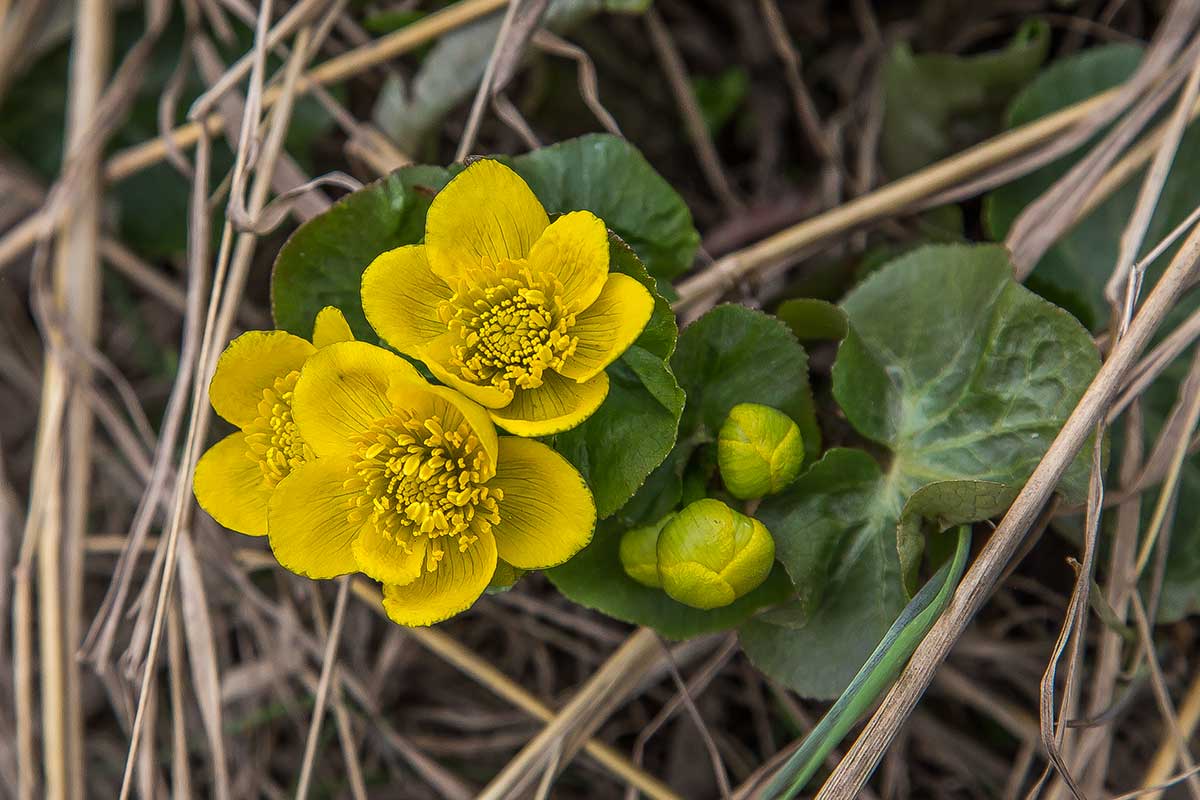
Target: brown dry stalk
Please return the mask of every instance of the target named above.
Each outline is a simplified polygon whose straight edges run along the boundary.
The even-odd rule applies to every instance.
[[[489,663],[453,638],[433,628],[404,628],[405,634],[498,696],[531,716],[544,722],[555,720],[556,713],[525,689]],[[597,739],[587,739],[582,749],[615,776],[633,786],[653,800],[681,800],[670,788],[635,765],[616,749]],[[386,619],[379,587],[374,582],[361,578],[353,578],[350,591],[371,610]],[[260,549],[245,547],[234,552],[237,562],[246,569],[252,570],[277,568],[277,563],[270,553]],[[123,535],[91,535],[86,541],[88,553],[119,554],[127,548],[127,538]],[[146,552],[156,549],[158,542],[149,540],[143,545]],[[345,676],[339,675],[339,681],[345,681]]]
[[[83,609],[82,545],[86,527],[90,494],[92,416],[89,404],[77,401],[80,390],[73,382],[86,383],[91,379],[84,363],[69,364],[61,339],[71,338],[87,342],[95,340],[99,323],[99,276],[98,247],[100,201],[98,184],[99,152],[87,144],[110,64],[111,18],[107,0],[91,0],[79,3],[72,49],[70,90],[64,162],[71,161],[79,176],[56,246],[53,282],[58,315],[73,331],[51,331],[42,391],[53,399],[38,424],[39,448],[58,450],[49,457],[61,459],[66,466],[55,465],[38,475],[31,487],[32,495],[45,495],[45,509],[33,535],[37,538],[38,594],[44,794],[46,798],[83,797],[84,788],[83,726],[80,693],[80,670],[72,653],[80,638]]]
[[[532,716],[548,723],[558,719],[565,710],[558,715],[526,690],[452,638],[433,628],[405,628],[405,633],[501,697]],[[614,748],[598,740],[589,738],[582,743],[583,750],[611,772],[654,800],[680,800],[670,788],[634,765]],[[380,590],[374,583],[357,577],[352,584],[352,591],[378,614],[385,616]],[[239,558],[253,558],[270,567],[276,563],[269,554],[251,550],[238,552]]]
[[[479,800],[500,800],[524,796],[541,771],[556,772],[561,769],[577,749],[607,717],[613,709],[658,661],[660,643],[656,633],[647,628],[639,628],[625,642],[572,697],[565,707],[508,764],[479,795]]]
[[[324,86],[347,79],[414,49],[446,33],[503,7],[507,0],[461,0],[459,2],[367,44],[332,58],[305,73],[297,82],[296,91],[300,96],[316,86]],[[111,181],[119,180],[165,159],[166,146],[161,139],[155,139],[119,152],[106,164],[105,177]],[[169,134],[174,145],[182,149],[196,143],[203,126],[214,133],[222,128],[220,115],[210,114],[199,122],[192,122],[179,127]],[[279,100],[281,92],[274,88],[263,95],[264,109]]]
[[[1167,781],[1179,760],[1179,747],[1173,731],[1166,730],[1153,759],[1142,780],[1142,786],[1146,789],[1157,786]],[[1178,714],[1178,732],[1185,742],[1191,738],[1200,722],[1200,670],[1191,681]],[[1161,800],[1164,793],[1160,790],[1147,792],[1143,797],[1147,800]]]
[[[904,721],[909,717],[939,666],[991,592],[1067,467],[1084,445],[1097,422],[1105,415],[1125,376],[1164,319],[1191,282],[1200,253],[1200,227],[1193,230],[1131,324],[1125,337],[1116,345],[983,550],[974,561],[946,609],[914,653],[908,665],[839,766],[822,787],[817,800],[853,797],[859,788],[865,783]]]
[[[679,283],[676,287],[679,297],[673,306],[678,312],[709,300],[762,270],[790,257],[816,243],[901,210],[925,198],[946,190],[956,184],[1050,139],[1079,122],[1113,98],[1112,90],[1010,131],[837,207],[796,224],[741,250],[724,256],[703,271]]]
[[[220,342],[226,341],[255,249],[256,236],[242,233],[230,254],[233,230],[227,213],[200,353],[198,379],[192,390],[192,413],[177,474],[191,475],[212,417],[204,389],[211,379]],[[297,47],[288,63],[279,106],[274,110],[254,173],[248,201],[243,200],[249,167],[248,155],[251,132],[257,129],[265,67],[266,20],[270,18],[270,0],[261,6],[256,36],[255,62],[234,167],[230,206],[242,203],[250,215],[255,217],[265,205],[272,173],[283,143],[296,93],[295,87],[307,48]],[[171,596],[180,537],[189,536],[193,506],[189,481],[176,481],[170,522],[161,549],[163,567],[154,603],[143,604],[130,653],[137,653],[141,640],[145,641],[141,683],[121,792],[121,800],[129,796],[133,768],[143,732],[166,610]],[[217,783],[218,797],[226,796],[229,787]]]
[[[650,7],[643,16],[656,55],[666,75],[686,131],[698,159],[701,170],[710,187],[728,214],[732,215],[744,210],[744,204],[735,192],[726,172],[701,113],[699,105],[687,76],[685,64],[665,24],[656,10]]]
[[[297,800],[305,800],[309,790],[315,759],[316,749],[332,678],[336,670],[337,649],[341,634],[349,592],[350,578],[347,576],[340,579],[335,606],[326,641],[320,676],[315,695],[315,700],[301,764],[301,769],[296,796]]]

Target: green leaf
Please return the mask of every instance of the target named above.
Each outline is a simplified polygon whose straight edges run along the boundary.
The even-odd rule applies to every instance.
[[[901,513],[897,534],[897,546],[905,589],[910,596],[918,590],[918,571],[925,546],[926,524],[939,533],[958,525],[996,516],[1007,509],[1012,503],[1018,491],[1018,487],[997,482],[970,480],[948,480],[928,484],[920,488],[910,496]]]
[[[742,646],[757,668],[809,698],[835,698],[845,687],[905,604],[895,547],[895,524],[902,502],[872,458],[859,450],[832,449],[782,494],[766,498],[756,514],[776,539],[777,557],[785,566],[797,591],[796,600],[746,623],[738,630]]]
[[[811,298],[800,298],[784,301],[774,314],[790,327],[794,335],[801,341],[841,341],[848,333],[848,319],[844,311],[836,305],[823,300]]]
[[[1050,27],[1042,20],[1031,20],[1020,28],[1006,49],[972,56],[937,54],[914,55],[908,43],[900,42],[894,46],[884,69],[884,93],[885,109],[881,141],[881,154],[888,175],[894,179],[903,176],[976,143],[1001,128],[1003,109],[1016,91],[1032,78],[1047,55],[1051,39]]]
[[[661,590],[643,586],[627,576],[620,562],[618,550],[624,526],[613,520],[600,525],[590,546],[563,565],[547,571],[548,577],[562,593],[575,602],[626,622],[649,626],[670,639],[682,639],[735,627],[762,607],[782,601],[792,590],[785,572],[778,564],[762,585],[728,606],[706,611],[693,608],[674,601]]]
[[[646,285],[655,298],[655,308],[650,321],[637,341],[608,371],[610,382],[609,395],[599,409],[579,426],[553,438],[552,445],[579,469],[593,491],[599,516],[604,519],[620,509],[664,460],[673,447],[684,403],[684,395],[671,372],[668,361],[675,348],[676,330],[674,315],[666,301],[657,293],[655,281],[630,249],[617,237],[610,238],[611,271],[631,275]]]
[[[955,482],[917,497],[911,514],[964,522],[998,513],[1004,492],[991,484],[1018,486],[1028,477],[1099,367],[1099,358],[1090,337],[1075,319],[1013,281],[1006,251],[994,246],[930,246],[912,252],[877,271],[841,304],[851,323],[833,369],[833,394],[856,430],[891,451],[886,471],[876,466],[863,454],[835,450],[785,493],[764,500],[758,514],[776,538],[779,555],[800,593],[796,601],[748,625],[743,641],[748,653],[764,670],[806,695],[832,697],[845,685],[905,604],[896,529],[906,502],[926,485]],[[1087,495],[1086,456],[1070,469],[1060,489],[1076,502]],[[908,564],[920,557],[911,537],[904,542]]]
[[[378,341],[362,312],[360,292],[361,275],[373,259],[382,252],[423,239],[425,218],[431,198],[450,178],[451,172],[438,167],[405,167],[341,199],[327,212],[300,226],[287,241],[277,256],[272,277],[272,305],[276,326],[309,339],[316,315],[324,306],[331,305],[341,308],[357,338],[367,341]]]
[[[681,439],[703,432],[709,440],[714,439],[731,408],[739,403],[752,402],[773,407],[792,417],[800,427],[806,451],[818,454],[820,440],[808,378],[807,354],[786,325],[771,316],[737,305],[720,305],[680,332],[678,348],[672,362],[675,374],[688,397],[680,432]]]
[[[679,195],[651,166],[637,149],[626,140],[607,134],[590,134],[539,149],[512,159],[509,163],[529,184],[550,213],[587,209],[603,219],[608,227],[628,243],[644,262],[649,273],[659,279],[671,279],[690,268],[699,244],[699,236],[693,224],[690,212]]]
[[[717,134],[727,123],[745,99],[749,83],[749,77],[745,69],[738,67],[732,67],[714,76],[697,76],[692,79],[692,89],[706,126],[713,135]]]

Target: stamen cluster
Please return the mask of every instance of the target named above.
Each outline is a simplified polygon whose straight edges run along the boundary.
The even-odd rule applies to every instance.
[[[263,390],[263,396],[258,405],[258,416],[244,431],[249,457],[258,463],[266,482],[273,488],[295,468],[314,456],[299,432],[292,416],[293,391],[300,372],[293,370],[287,374],[274,380],[272,386]]]
[[[451,363],[467,381],[480,385],[490,384],[505,392],[511,392],[514,388],[531,389],[542,385],[544,372],[561,366],[575,351],[578,340],[569,333],[575,322],[575,314],[562,300],[562,283],[553,275],[532,272],[529,267],[511,261],[495,270],[480,271],[463,279],[454,295],[439,308],[439,314],[459,340],[451,349]]]
[[[415,536],[429,537],[428,568],[435,568],[443,553],[439,540],[454,536],[460,553],[500,521],[498,502],[504,497],[501,491],[484,485],[494,471],[481,442],[465,420],[453,429],[445,429],[441,415],[419,416],[408,410],[397,410],[394,414],[376,421],[367,432],[354,437],[358,448],[352,476],[346,481],[345,488],[358,491],[351,502],[349,521],[359,525],[370,516],[379,531],[409,553]]]

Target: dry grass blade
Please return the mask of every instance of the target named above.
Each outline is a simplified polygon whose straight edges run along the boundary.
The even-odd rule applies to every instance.
[[[557,745],[561,746],[556,762],[560,766],[571,757],[577,747],[584,742],[620,701],[656,663],[659,641],[655,633],[645,628],[640,628],[599,668],[588,682],[575,693],[570,701],[536,737],[532,739],[479,796],[480,800],[501,800],[522,795],[545,768]]]
[[[508,0],[508,5],[470,110],[463,135],[456,152],[455,160],[461,162],[472,152],[487,101],[503,89],[513,75],[520,57],[546,9],[549,0]]]
[[[830,210],[785,229],[741,250],[724,256],[702,271],[676,285],[679,299],[673,304],[677,311],[689,311],[701,304],[715,302],[715,296],[735,286],[742,281],[829,238],[890,214],[894,214],[1054,137],[1086,118],[1112,100],[1114,89],[1003,134]]]
[[[1142,780],[1143,789],[1138,792],[1148,800],[1161,800],[1163,788],[1186,778],[1186,774],[1174,780],[1167,779],[1178,762],[1179,748],[1174,731],[1166,730],[1156,753]],[[1197,672],[1188,688],[1178,716],[1178,734],[1185,741],[1189,741],[1200,723],[1200,672]]]
[[[1196,765],[1189,746],[1187,738],[1184,734],[1170,698],[1154,648],[1153,633],[1139,592],[1135,591],[1132,597],[1132,607],[1134,620],[1150,671],[1151,681],[1159,711],[1165,723],[1166,736],[1176,749],[1179,760],[1188,772],[1187,781],[1192,798],[1200,798],[1200,778],[1194,774]]]
[[[548,30],[542,29],[536,32],[532,40],[534,45],[546,52],[574,60],[578,68],[578,83],[581,96],[588,107],[608,132],[618,136],[623,135],[615,119],[599,99],[598,80],[595,65],[585,50],[559,37]]]
[[[1026,208],[1014,223],[1006,238],[1019,278],[1026,277],[1045,251],[1073,225],[1081,206],[1112,163],[1163,104],[1167,102],[1187,73],[1173,63],[1200,15],[1200,5],[1186,1],[1173,3],[1168,17],[1159,28],[1159,35],[1132,77],[1119,88],[1117,97],[1107,112],[1118,111],[1136,98],[1142,97],[1093,150],[1040,197]],[[1200,43],[1198,39],[1191,43],[1183,60],[1185,65],[1193,64]]]
[[[337,650],[344,621],[351,579],[347,576],[339,580],[338,591],[333,614],[326,641],[320,676],[300,770],[296,795],[297,800],[305,800],[309,790],[315,762],[316,749],[332,679],[336,671]]]
[[[692,698],[704,689],[716,676],[720,670],[737,651],[737,638],[731,635],[714,656],[685,684],[680,680],[676,682],[678,692],[642,730],[635,741],[633,754],[634,764],[641,764],[646,744],[678,711],[686,703],[692,706]],[[717,781],[723,784],[723,796],[729,796],[728,776],[724,773],[723,766],[708,733],[702,727],[701,731],[716,772],[721,776]],[[670,653],[664,646],[664,652],[674,680],[678,672]],[[626,800],[636,800],[636,789],[630,785],[626,793]]]
[[[1200,348],[1196,349],[1187,377],[1181,387],[1178,403],[1168,422],[1168,428],[1164,431],[1160,444],[1151,455],[1149,462],[1154,463],[1159,450],[1169,449],[1169,460],[1163,485],[1144,539],[1138,553],[1135,569],[1136,575],[1141,576],[1149,562],[1155,547],[1165,526],[1169,525],[1169,516],[1173,513],[1183,465],[1188,452],[1191,439],[1200,421]]]
[[[41,427],[39,436],[52,440],[53,446],[70,454],[61,483],[56,476],[43,488],[50,493],[38,541],[39,630],[45,794],[48,799],[83,795],[83,731],[79,666],[73,655],[83,615],[82,551],[90,500],[92,415],[88,404],[71,401],[75,392],[53,384],[90,381],[86,367],[79,365],[73,377],[62,347],[53,347],[44,378],[44,391],[65,394],[65,431]],[[74,163],[78,181],[72,188],[71,209],[66,215],[56,251],[54,282],[56,311],[71,310],[63,337],[94,341],[99,327],[99,267],[97,249],[100,207],[98,181],[99,151],[90,146],[110,61],[110,10],[106,0],[79,3],[72,49],[72,75],[64,163]],[[37,494],[44,489],[35,483],[31,490]],[[65,191],[62,183],[55,193]]]
[[[213,768],[213,792],[217,798],[228,798],[230,793],[224,739],[224,730],[217,662],[212,624],[209,612],[209,603],[203,582],[200,563],[196,555],[190,530],[182,530],[179,539],[178,575],[183,627],[194,686],[209,747],[209,753]]]
[[[310,71],[299,80],[296,91],[304,93],[315,87],[339,82],[386,62],[448,32],[504,7],[506,0],[461,0],[456,3],[401,29],[328,60]],[[136,145],[118,153],[106,165],[105,178],[115,181],[160,162],[165,156],[165,147],[159,138],[141,145]],[[220,115],[210,114],[201,121],[187,124],[175,129],[170,135],[177,148],[189,147],[197,141],[203,128],[214,134],[221,127]],[[280,91],[269,91],[263,98],[266,107],[280,100]],[[0,246],[0,256],[6,248]]]
[[[783,64],[785,77],[789,88],[795,114],[812,148],[823,161],[834,159],[834,152],[822,127],[818,111],[801,75],[801,58],[792,42],[776,0],[759,0],[760,14],[766,26],[772,45]]]
[[[183,679],[184,668],[183,639],[180,629],[180,615],[176,606],[171,607],[167,622],[169,684],[172,725],[172,791],[174,797],[192,797],[191,774],[188,753],[188,744],[186,728],[187,720],[187,706],[184,700]]]
[[[717,152],[688,79],[686,67],[666,25],[656,10],[651,8],[644,15],[647,30],[656,55],[666,76],[690,141],[706,180],[727,214],[732,215],[744,210],[744,204],[737,195]]]
[[[716,743],[694,701],[693,694],[697,687],[693,687],[684,682],[668,648],[660,641],[662,650],[678,692],[678,696],[695,725],[707,752],[721,797],[725,800],[729,800],[732,791],[729,781],[728,773]],[[733,646],[736,640],[731,640],[719,655],[722,661],[732,655]],[[719,666],[711,671],[714,675]],[[705,669],[700,674],[704,675]]]
[[[226,219],[199,358],[198,378],[192,390],[192,415],[177,473],[190,476],[211,419],[203,386],[207,387],[214,367],[219,344],[227,338],[255,248],[255,238],[249,234],[241,234],[231,256],[232,227]],[[169,527],[161,547],[163,566],[155,602],[142,609],[153,616],[150,622],[144,613],[139,621],[147,637],[140,696],[130,737],[129,754],[122,783],[121,798],[127,797],[131,786],[132,769],[140,743],[146,712],[146,701],[153,679],[165,613],[170,595],[180,532],[187,525],[193,508],[189,481],[177,481]],[[281,102],[275,109],[262,148],[249,199],[244,205],[250,214],[258,213],[265,204],[274,165],[281,150],[291,113],[304,47],[297,47],[288,65]],[[264,71],[266,21],[270,15],[271,2],[267,0],[261,9],[256,39],[258,51],[234,168],[230,204],[239,203],[247,165],[250,134],[257,126],[257,112]],[[228,267],[228,285],[224,279]]]

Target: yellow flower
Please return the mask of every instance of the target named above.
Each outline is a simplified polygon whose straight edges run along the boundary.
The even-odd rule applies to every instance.
[[[361,571],[384,584],[384,604],[391,619],[403,625],[429,625],[469,608],[491,582],[499,559],[520,570],[546,568],[564,562],[589,543],[595,521],[595,503],[582,477],[561,455],[539,442],[515,437],[498,437],[486,410],[452,389],[428,384],[404,358],[362,342],[342,342],[322,349],[306,361],[295,388],[293,414],[299,433],[317,457],[298,466],[279,485],[269,501],[268,530],[272,550],[283,567],[315,579]]]
[[[516,173],[494,160],[479,160],[466,168],[434,197],[427,216],[424,244],[398,248],[378,256],[363,274],[362,306],[375,331],[392,347],[425,363],[437,378],[487,408],[494,422],[519,436],[542,436],[575,427],[599,407],[609,390],[605,369],[635,341],[651,316],[653,297],[641,283],[625,274],[609,273],[609,242],[604,222],[588,211],[567,212],[552,223],[532,191]]]
[[[312,458],[311,450],[297,431],[292,415],[293,390],[303,363],[320,347],[354,338],[340,310],[327,306],[316,317],[312,343],[284,331],[249,331],[231,342],[219,359],[209,390],[210,401],[218,415],[240,428],[210,448],[200,459],[194,472],[193,489],[199,504],[220,524],[232,530],[258,536],[267,534],[267,503],[276,485],[300,464]]]

